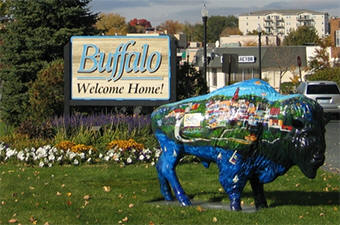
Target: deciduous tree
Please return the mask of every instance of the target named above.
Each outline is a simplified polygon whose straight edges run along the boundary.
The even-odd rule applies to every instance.
[[[159,28],[163,29],[161,30],[166,30],[168,34],[176,34],[176,33],[184,31],[184,24],[180,23],[181,22],[170,20],[168,20],[166,21],[161,24],[160,24]]]
[[[242,35],[242,32],[238,29],[240,28],[234,27],[227,27],[222,31],[220,36],[226,37],[232,35]]]
[[[125,21],[125,18],[117,14],[112,13],[108,13],[108,14],[103,13],[99,15],[99,18],[97,22],[96,23],[96,28],[106,35],[125,35],[128,31],[128,25]]]
[[[284,39],[283,41],[283,45],[291,46],[298,45],[316,44],[319,42],[319,38],[318,36],[315,28],[310,26],[300,26],[295,30],[291,31]]]
[[[309,67],[308,69],[313,71],[317,71],[322,69],[329,68],[331,65],[330,60],[330,56],[328,51],[328,47],[330,47],[332,42],[331,39],[331,37],[327,37],[323,38],[318,41],[318,45],[319,47],[315,49],[315,54],[314,56],[310,58]]]
[[[135,18],[131,20],[130,20],[128,24],[128,31],[131,33],[143,33],[148,29],[152,27],[151,22],[145,19],[139,19]]]
[[[207,25],[207,36],[208,42],[212,42],[213,43],[219,40],[220,35],[225,28],[228,27],[237,27],[238,25],[238,20],[236,17],[232,16],[224,17],[226,16],[212,16],[208,18]]]

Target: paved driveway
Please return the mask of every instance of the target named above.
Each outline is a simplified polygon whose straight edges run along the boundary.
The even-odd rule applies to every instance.
[[[326,143],[326,159],[323,168],[329,171],[340,174],[340,120],[331,120],[326,126],[326,137],[325,135]]]

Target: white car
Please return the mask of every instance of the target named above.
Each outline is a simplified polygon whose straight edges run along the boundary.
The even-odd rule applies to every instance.
[[[306,82],[302,82],[299,86],[298,85],[297,92],[304,95],[309,98],[313,99],[319,103],[322,106],[325,113],[340,113],[340,91],[338,86],[336,82],[330,81],[310,81]]]

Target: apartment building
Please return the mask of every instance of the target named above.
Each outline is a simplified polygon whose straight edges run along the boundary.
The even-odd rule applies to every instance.
[[[242,33],[246,34],[258,29],[259,24],[262,30],[268,34],[275,35],[283,36],[287,35],[290,31],[295,30],[300,26],[314,26],[319,36],[322,37],[329,33],[328,26],[328,13],[319,12],[308,10],[265,10],[261,11],[257,11],[239,15],[239,28]]]
[[[339,60],[340,56],[340,18],[335,18],[335,17],[330,19],[330,35],[332,42],[332,58]]]

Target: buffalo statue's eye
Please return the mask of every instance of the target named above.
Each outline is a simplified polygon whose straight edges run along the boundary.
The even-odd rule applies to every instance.
[[[292,121],[292,125],[295,129],[299,129],[299,130],[304,128],[304,124],[303,121],[302,121],[299,119],[293,119]]]

